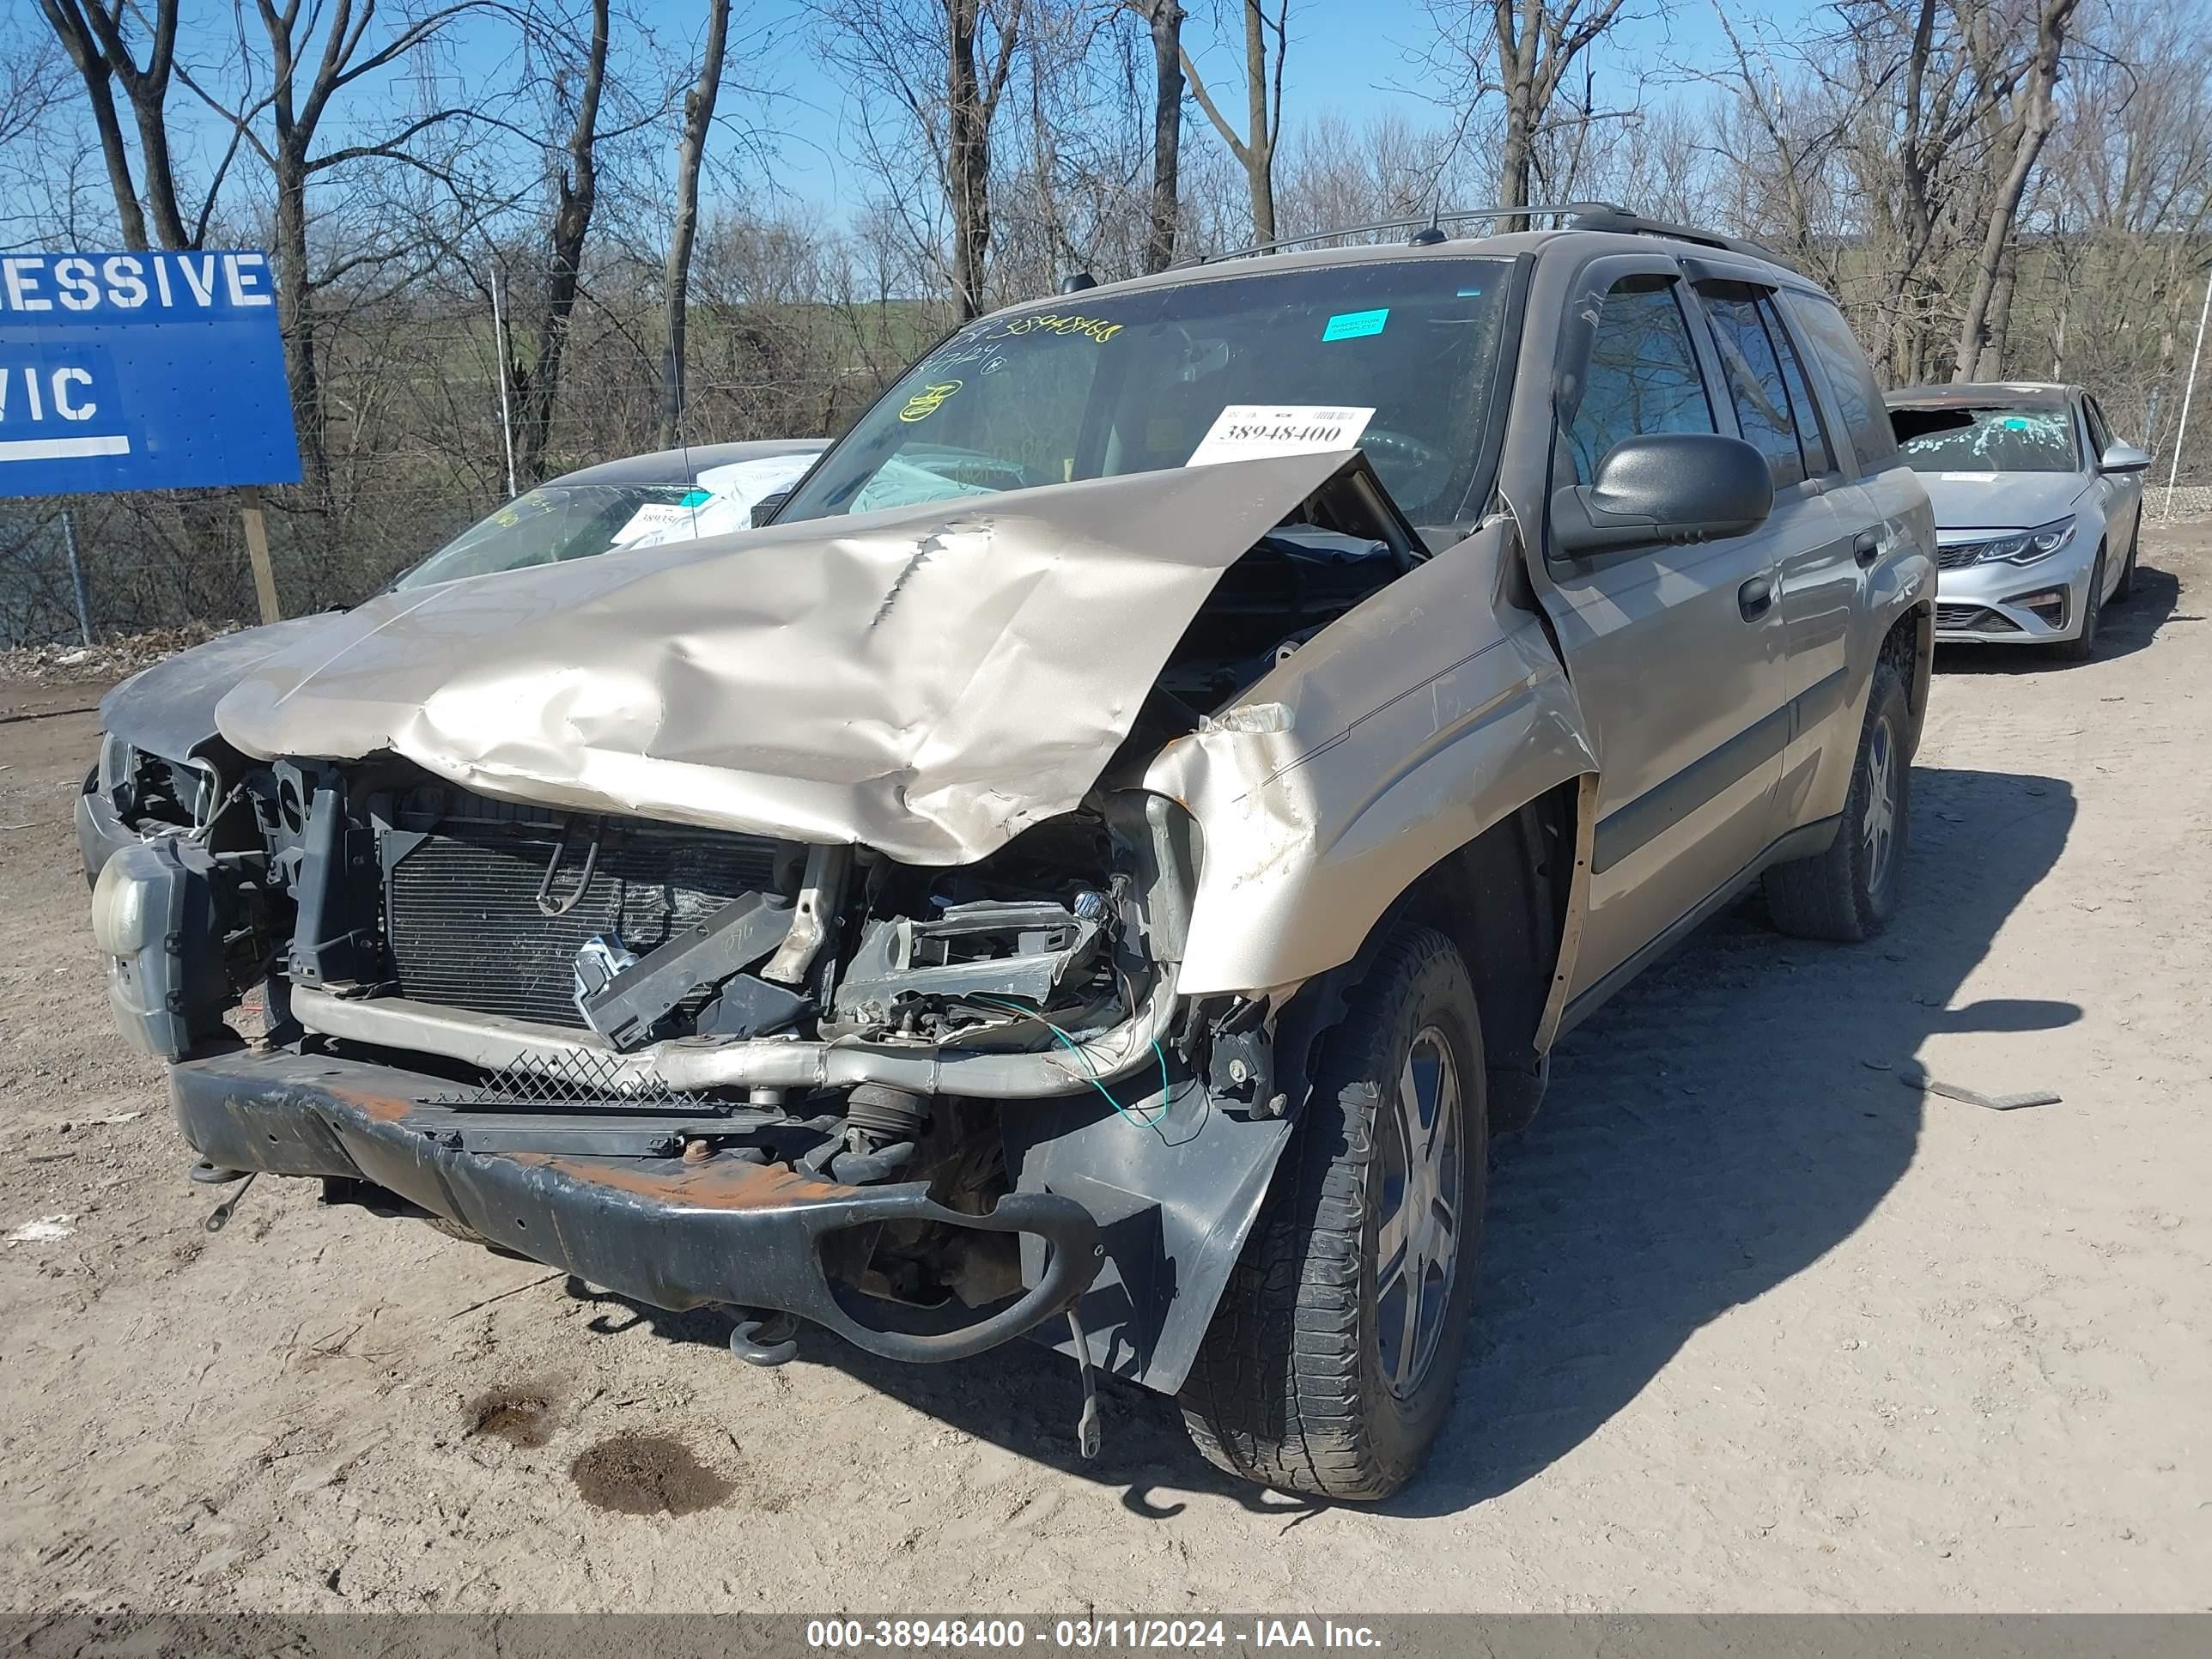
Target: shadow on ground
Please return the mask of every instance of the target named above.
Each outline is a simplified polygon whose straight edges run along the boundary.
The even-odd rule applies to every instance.
[[[1815,945],[1777,936],[1754,896],[1714,921],[1562,1042],[1548,1100],[1528,1132],[1494,1149],[1482,1292],[1453,1414],[1421,1477],[1383,1509],[1403,1515],[1451,1513],[1515,1488],[1572,1450],[1641,1392],[1691,1335],[1722,1313],[1783,1283],[1856,1231],[1912,1160],[1924,1102],[1898,1079],[1928,1035],[1945,1030],[2045,1030],[2081,1018],[2074,1004],[2010,1000],[1949,1006],[2009,914],[2056,862],[2075,816],[2071,787],[2057,779],[1917,767],[1905,902],[1887,934],[1867,946]],[[1291,1522],[1315,1505],[1226,1480],[1188,1449],[1174,1402],[1128,1386],[1107,1389],[1103,1455],[1086,1463],[1073,1446],[1079,1395],[1071,1364],[1023,1341],[955,1365],[902,1367],[808,1330],[792,1375],[827,1364],[961,1431],[1038,1462],[1121,1488],[1126,1508],[1152,1517],[1178,1513],[1183,1492],[1212,1492]],[[669,1315],[610,1297],[598,1327],[618,1330],[641,1321],[672,1340],[721,1344],[730,1322],[717,1314]],[[1994,1091],[2027,1086],[2010,1079],[1983,1082]]]
[[[2118,659],[2148,647],[2162,628],[2170,624],[2203,624],[2205,616],[2179,612],[2180,582],[2174,573],[2138,563],[2132,595],[2124,602],[2109,603],[2101,614],[2092,663]],[[1966,644],[1939,647],[1935,663],[1938,673],[2061,672],[2077,665],[2064,659],[2054,647]]]

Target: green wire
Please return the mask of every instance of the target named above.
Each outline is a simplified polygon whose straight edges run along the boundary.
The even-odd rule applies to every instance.
[[[1147,1117],[1121,1102],[1101,1081],[1096,1066],[1079,1044],[1039,1011],[1030,1010],[1012,1001],[981,995],[971,995],[963,1000],[999,1006],[1042,1022],[1061,1046],[1068,1049],[1083,1064],[1089,1083],[1126,1120],[1143,1128],[1156,1129],[1167,1115],[1169,1104],[1167,1096],[1169,1074],[1164,1053],[1155,1039],[1152,1043],[1160,1064],[1164,1093],[1163,1104],[1158,1114]]]

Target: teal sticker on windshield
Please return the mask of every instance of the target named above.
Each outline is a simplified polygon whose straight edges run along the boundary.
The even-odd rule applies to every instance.
[[[2009,430],[2024,431],[2029,429],[2031,423],[2027,419],[2021,417],[2007,417],[2002,423],[2005,428]]]
[[[712,499],[712,493],[705,489],[695,488],[682,496],[677,505],[683,507],[692,508],[705,505]]]
[[[1389,312],[1387,307],[1360,312],[1335,314],[1329,319],[1322,337],[1324,342],[1376,335],[1383,331]]]

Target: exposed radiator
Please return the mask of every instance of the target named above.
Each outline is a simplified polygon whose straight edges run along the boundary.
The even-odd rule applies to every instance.
[[[610,818],[601,831],[590,881],[572,909],[553,917],[540,912],[540,886],[562,842],[555,823],[489,803],[471,801],[484,816],[449,815],[389,867],[385,890],[386,931],[400,994],[426,1002],[578,1029],[586,1024],[573,1003],[574,954],[592,934],[615,933],[640,956],[743,893],[772,887],[781,845],[771,840]],[[577,818],[551,885],[556,904],[576,890],[597,820]]]

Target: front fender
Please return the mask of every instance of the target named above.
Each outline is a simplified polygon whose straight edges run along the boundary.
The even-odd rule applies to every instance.
[[[1298,982],[1348,961],[1389,908],[1425,872],[1528,801],[1598,769],[1572,689],[1537,615],[1506,600],[1513,531],[1500,520],[1418,568],[1316,637],[1199,732],[1167,745],[1146,771],[1144,787],[1178,800],[1200,823],[1203,850],[1179,988],[1186,996],[1254,990]]]

